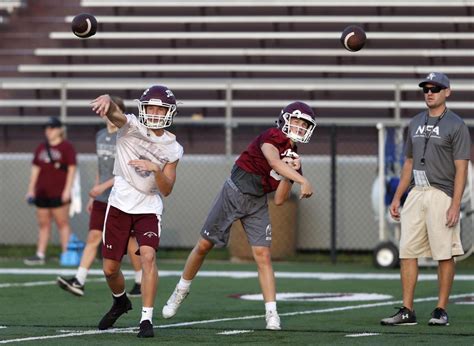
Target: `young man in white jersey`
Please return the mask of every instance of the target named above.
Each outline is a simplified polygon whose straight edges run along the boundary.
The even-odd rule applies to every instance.
[[[57,281],[58,286],[76,296],[83,297],[88,273],[96,257],[98,247],[101,243],[102,239],[102,232],[104,224],[108,200],[114,180],[113,171],[116,149],[116,137],[118,128],[109,120],[104,116],[106,127],[100,130],[96,135],[96,148],[98,160],[98,170],[95,182],[89,193],[90,198],[87,206],[87,210],[90,214],[89,227],[89,231],[85,248],[78,268],[75,276],[68,278],[62,276],[58,276]],[[141,280],[142,274],[140,262],[140,258],[135,253],[138,247],[135,237],[130,237],[128,247],[128,254],[133,268],[135,272],[135,282],[133,288],[126,294],[130,297],[140,297],[141,293]],[[112,100],[120,109],[124,114],[126,109],[123,100],[119,97],[115,96],[111,96]]]
[[[161,196],[168,196],[172,191],[176,178],[176,167],[183,154],[183,149],[173,134],[165,130],[172,122],[177,112],[176,99],[171,90],[164,86],[155,85],[144,91],[138,102],[139,114],[138,119],[132,114],[123,114],[108,95],[101,95],[91,103],[93,111],[102,116],[106,116],[118,129],[116,159],[114,169],[115,180],[109,199],[103,234],[102,252],[104,273],[108,284],[112,292],[114,302],[112,308],[107,312],[99,323],[98,328],[102,330],[110,328],[121,315],[132,309],[131,302],[126,296],[124,278],[120,269],[122,257],[126,252],[130,231],[134,231],[139,247],[138,253],[142,263],[142,313],[138,337],[154,337],[152,321],[153,309],[157,287],[158,275],[156,263],[156,253],[159,243],[161,227],[161,217],[163,206]]]

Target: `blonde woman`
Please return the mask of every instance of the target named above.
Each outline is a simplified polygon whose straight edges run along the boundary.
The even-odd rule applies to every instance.
[[[61,121],[52,116],[44,126],[46,141],[39,144],[34,153],[28,191],[26,197],[28,202],[36,206],[36,213],[39,231],[36,254],[24,260],[25,265],[44,265],[47,247],[51,233],[52,222],[54,219],[59,232],[62,252],[66,251],[70,233],[69,214],[69,206],[71,199],[71,191],[76,171],[76,152],[72,144],[64,138],[64,130]]]

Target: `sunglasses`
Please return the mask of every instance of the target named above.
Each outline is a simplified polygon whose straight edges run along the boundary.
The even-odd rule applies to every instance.
[[[438,86],[428,87],[424,86],[423,89],[423,91],[426,95],[430,90],[431,92],[432,93],[439,93],[440,91],[445,89],[445,88]]]

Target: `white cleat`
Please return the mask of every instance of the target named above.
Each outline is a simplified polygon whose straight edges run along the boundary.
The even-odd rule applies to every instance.
[[[269,311],[267,312],[266,313],[266,329],[271,330],[281,330],[280,319],[280,318],[277,312],[275,311]]]
[[[165,305],[162,310],[162,314],[163,318],[167,319],[171,318],[176,315],[178,308],[189,293],[189,288],[188,290],[184,289],[179,289],[177,285],[176,287],[172,294]]]

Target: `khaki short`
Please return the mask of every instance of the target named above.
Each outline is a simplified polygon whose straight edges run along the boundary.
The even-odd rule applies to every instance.
[[[400,251],[400,258],[404,259],[424,257],[430,257],[434,260],[446,260],[464,254],[460,237],[460,226],[459,221],[455,227],[449,228],[446,225],[446,213],[451,203],[452,198],[445,194],[444,192],[433,187],[414,187],[408,196],[401,212],[401,228]]]

